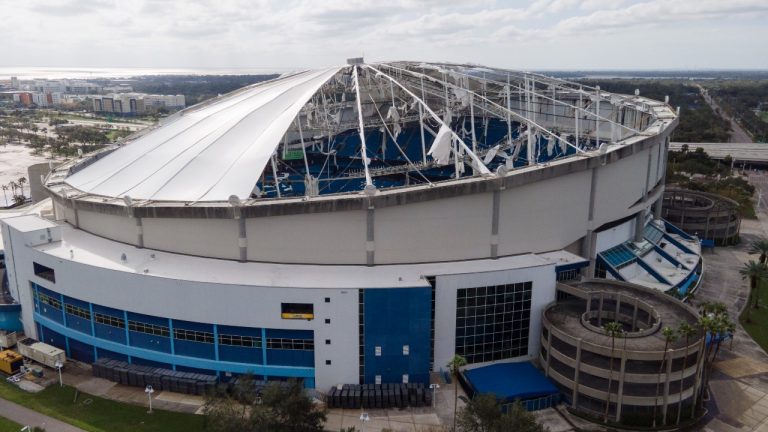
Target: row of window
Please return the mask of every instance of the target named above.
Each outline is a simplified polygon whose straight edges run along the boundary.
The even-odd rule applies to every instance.
[[[72,305],[73,304],[65,304],[65,313],[82,318],[86,320],[91,320],[91,316],[90,311],[84,308]]]
[[[267,338],[267,348],[270,349],[295,350],[301,350],[310,351],[314,350],[314,341],[310,339],[298,339],[276,338]]]
[[[128,327],[130,331],[138,332],[157,336],[166,337],[170,337],[170,332],[168,327],[140,322],[138,321],[128,320]]]
[[[61,309],[61,302],[60,300],[43,293],[39,293],[38,297],[40,302],[48,305],[56,309]]]
[[[123,319],[108,315],[95,312],[94,314],[96,323],[110,326],[123,329],[125,326]]]
[[[195,342],[214,344],[214,338],[213,333],[207,332],[198,331],[182,329],[174,328],[174,338],[178,340],[185,340]]]
[[[223,334],[218,336],[220,345],[237,346],[251,348],[261,348],[261,337],[234,335],[227,335]]]

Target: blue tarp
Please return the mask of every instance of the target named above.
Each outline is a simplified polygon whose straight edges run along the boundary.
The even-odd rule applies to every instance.
[[[484,394],[494,394],[500,399],[505,401],[522,400],[556,394],[558,390],[544,375],[529,362],[521,362],[519,363],[501,363],[477,368],[465,371],[464,376],[477,393]]]

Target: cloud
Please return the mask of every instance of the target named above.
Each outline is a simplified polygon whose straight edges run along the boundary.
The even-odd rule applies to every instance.
[[[719,47],[710,35],[732,28],[729,37],[745,48],[742,63],[768,65],[768,55],[746,55],[765,51],[768,29],[763,18],[768,16],[767,0],[390,0],[383,2],[360,0],[63,0],[0,0],[5,22],[24,23],[28,25],[0,27],[0,38],[5,42],[0,66],[50,62],[54,66],[160,66],[165,67],[226,66],[316,66],[342,62],[344,58],[363,52],[378,59],[421,58],[489,63],[503,66],[510,63],[555,64],[560,68],[581,67],[583,53],[602,49],[609,41],[601,35],[609,33],[618,50],[631,46],[663,46],[674,52],[678,41],[685,41],[691,49],[669,58],[693,63],[701,61],[692,53]],[[613,56],[606,56],[598,61],[610,66]],[[635,55],[640,66],[648,61]],[[708,61],[720,61],[713,55]],[[593,57],[589,64],[596,68]]]

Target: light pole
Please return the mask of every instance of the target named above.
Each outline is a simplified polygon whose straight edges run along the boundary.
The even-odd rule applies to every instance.
[[[368,413],[366,412],[362,412],[359,418],[360,418],[361,422],[361,432],[363,432],[365,427],[365,422],[366,424],[369,420],[370,422],[370,417]]]
[[[62,373],[61,370],[63,366],[63,364],[61,361],[57,360],[54,365],[54,366],[58,371],[60,386],[61,387],[63,387]]]
[[[153,389],[152,385],[147,385],[145,389],[145,393],[147,393],[148,397],[149,405],[149,409],[148,413],[151,414],[152,412],[152,393],[154,393],[154,389]]]
[[[436,405],[436,389],[440,389],[440,385],[435,383],[434,384],[430,384],[430,388],[432,389],[433,395],[433,405],[432,403],[434,409]]]

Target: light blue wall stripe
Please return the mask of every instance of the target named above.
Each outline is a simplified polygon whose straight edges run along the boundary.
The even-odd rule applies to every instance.
[[[107,350],[130,356],[134,356],[153,361],[194,368],[237,373],[246,373],[250,372],[258,375],[305,378],[314,378],[314,368],[304,367],[276,366],[258,365],[189,357],[170,354],[126,345],[90,336],[66,327],[36,312],[34,316],[35,321],[65,336],[94,346],[98,348]],[[263,352],[266,353],[266,342],[264,339]]]

